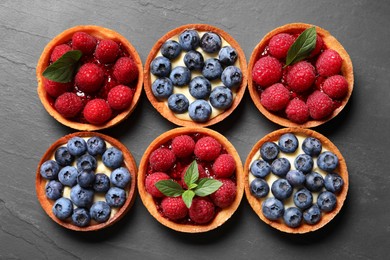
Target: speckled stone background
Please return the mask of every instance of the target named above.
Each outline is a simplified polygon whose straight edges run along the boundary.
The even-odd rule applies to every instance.
[[[377,1],[351,0],[345,1],[258,1],[254,0],[204,1],[183,0],[179,1],[27,1],[1,0],[0,5],[0,78],[1,94],[0,125],[1,157],[0,186],[0,259],[260,259],[387,259],[390,252],[390,168],[389,164],[390,130],[390,47],[390,2],[385,0]],[[75,130],[63,126],[49,116],[39,101],[36,90],[35,66],[43,48],[51,38],[70,27],[81,24],[96,24],[113,29],[124,35],[135,46],[144,62],[155,41],[169,30],[186,23],[208,23],[227,31],[240,43],[248,60],[253,49],[266,33],[276,27],[291,22],[305,22],[318,25],[330,31],[344,46],[349,53],[354,64],[355,84],[353,95],[343,112],[335,119],[315,129],[329,138],[339,147],[347,162],[350,178],[350,188],[347,200],[339,215],[323,229],[307,235],[288,235],[268,227],[255,214],[244,197],[238,210],[226,224],[214,231],[203,234],[182,234],[167,229],[150,216],[138,196],[133,207],[123,220],[112,227],[97,233],[77,233],[61,228],[45,214],[36,198],[34,182],[36,168],[40,158],[53,141]],[[149,143],[160,134],[175,127],[156,112],[143,93],[141,101],[132,116],[118,126],[101,132],[119,139],[130,149],[138,164]],[[211,128],[225,135],[235,146],[244,162],[253,144],[267,133],[280,128],[266,119],[254,106],[247,92],[237,110],[227,119]]]

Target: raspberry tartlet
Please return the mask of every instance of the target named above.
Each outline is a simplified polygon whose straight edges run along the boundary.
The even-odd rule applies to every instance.
[[[83,25],[67,29],[52,39],[45,47],[38,62],[36,70],[38,85],[38,94],[41,101],[48,113],[61,123],[71,128],[83,131],[94,131],[110,127],[120,122],[130,115],[138,103],[142,89],[143,79],[143,71],[142,62],[136,50],[126,38],[114,31],[103,27],[92,25]]]
[[[291,23],[277,28],[266,34],[253,51],[248,66],[248,86],[251,97],[259,111],[270,120],[285,127],[299,127],[308,128],[320,125],[337,116],[346,105],[352,93],[354,83],[352,62],[344,47],[327,31],[317,26],[301,23]]]
[[[198,128],[184,127],[171,130],[161,135],[152,142],[145,152],[140,162],[138,181],[138,189],[142,200],[149,213],[163,225],[179,232],[192,233],[206,232],[216,228],[224,223],[231,217],[238,207],[242,198],[244,189],[244,179],[241,161],[237,152],[231,143],[224,137],[215,131],[205,128]]]
[[[62,137],[52,144],[42,157],[37,168],[36,177],[36,191],[38,199],[42,207],[49,217],[63,227],[77,231],[96,231],[112,225],[122,218],[133,205],[136,194],[137,167],[134,159],[126,147],[117,140],[103,134],[87,132],[78,132]]]
[[[317,230],[331,221],[341,210],[347,195],[349,183],[346,162],[337,147],[328,139],[319,133],[309,129],[299,128],[285,128],[273,132],[265,136],[255,144],[248,156],[244,166],[245,180],[245,193],[250,205],[261,220],[274,228],[287,233],[306,233]]]
[[[242,98],[247,84],[247,68],[245,55],[238,43],[227,33],[219,28],[204,24],[187,24],[170,31],[158,40],[150,52],[146,61],[144,71],[144,87],[148,98],[157,111],[164,117],[176,125],[193,127],[198,126],[204,127],[216,124],[231,114],[238,105]]]

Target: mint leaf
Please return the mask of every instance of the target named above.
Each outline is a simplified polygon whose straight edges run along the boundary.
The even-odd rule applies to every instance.
[[[194,160],[187,169],[184,178],[184,180],[189,189],[193,189],[191,188],[190,188],[194,182],[195,183],[198,180],[199,176],[198,167],[197,162]]]
[[[82,55],[82,52],[78,50],[73,50],[65,53],[57,60],[45,69],[42,75],[46,78],[53,81],[61,83],[65,83],[73,81],[73,76],[77,67],[77,64]]]
[[[177,197],[183,194],[184,191],[180,185],[176,182],[172,180],[162,180],[155,183],[156,188],[165,195],[171,197]]]
[[[184,202],[188,209],[189,207],[190,209],[192,202],[194,195],[195,197],[195,192],[191,190],[187,190],[182,194],[182,198]]]
[[[198,185],[196,183],[192,183],[192,185],[191,183],[189,187],[188,185],[188,189],[193,189],[197,187]]]
[[[222,182],[219,181],[214,179],[206,178],[202,178],[198,183],[198,185],[194,191],[196,195],[202,197],[207,196],[213,193],[219,189],[222,185]]]
[[[286,60],[286,64],[285,66],[291,65],[295,63],[308,57],[313,50],[314,50],[316,43],[316,38],[317,36],[315,27],[314,26],[312,27],[307,29],[301,33],[295,41],[290,47],[287,54]]]

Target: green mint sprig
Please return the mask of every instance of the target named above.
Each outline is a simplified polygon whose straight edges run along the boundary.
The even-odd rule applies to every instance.
[[[71,50],[62,55],[61,57],[45,69],[42,75],[49,80],[61,83],[67,83],[72,81],[75,72],[79,61],[82,55],[82,52],[78,50]]]
[[[314,49],[315,48],[317,35],[315,27],[314,26],[312,27],[307,29],[301,33],[295,41],[290,47],[287,54],[285,67],[286,67],[304,59],[308,57]]]

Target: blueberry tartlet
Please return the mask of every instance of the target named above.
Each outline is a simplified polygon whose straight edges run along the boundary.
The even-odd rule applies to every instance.
[[[349,185],[347,167],[344,159],[337,147],[328,139],[322,135],[312,130],[301,128],[286,128],[272,132],[257,142],[249,154],[244,167],[245,177],[245,191],[248,201],[255,212],[264,222],[281,231],[289,233],[305,233],[318,230],[332,220],[339,212],[346,198]]]
[[[99,130],[110,127],[120,122],[130,115],[138,103],[142,89],[143,79],[143,71],[142,62],[136,50],[127,39],[118,33],[109,29],[92,25],[72,27],[64,31],[51,40],[46,46],[38,62],[36,70],[38,85],[38,94],[41,101],[48,113],[61,123],[76,130],[89,131]]]
[[[144,79],[144,86],[148,99],[161,115],[173,123],[182,126],[208,126],[219,122],[232,113],[242,99],[247,83],[247,68],[245,55],[239,45],[229,34],[218,28],[204,24],[189,24],[177,28],[169,32],[157,41],[150,53],[145,64]]]
[[[134,159],[126,147],[117,140],[103,134],[87,132],[78,132],[63,137],[52,144],[41,159],[37,169],[36,178],[36,190],[38,199],[45,212],[56,222],[66,228],[78,231],[95,231],[112,225],[126,214],[134,202],[136,189],[137,167]]]
[[[138,189],[142,200],[149,213],[163,225],[177,231],[189,233],[207,232],[220,226],[230,218],[238,207],[242,198],[244,190],[244,179],[241,161],[237,152],[230,142],[224,137],[215,131],[205,128],[197,128],[185,127],[171,130],[161,135],[152,142],[145,152],[140,164],[138,179]]]

